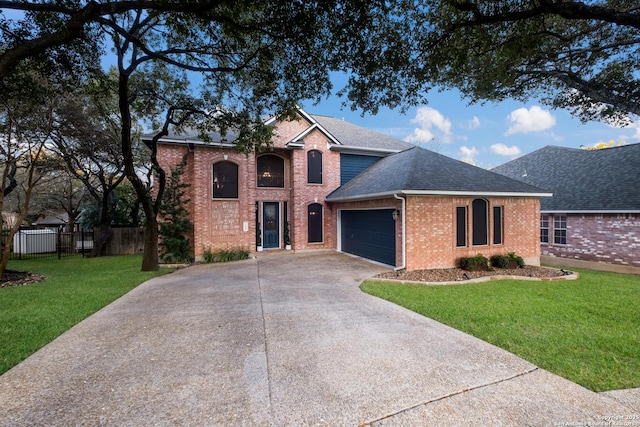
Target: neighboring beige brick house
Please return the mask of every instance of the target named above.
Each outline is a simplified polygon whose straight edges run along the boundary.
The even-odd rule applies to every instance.
[[[273,123],[276,128],[271,151],[246,156],[235,152],[232,145],[214,139],[209,143],[183,136],[169,135],[158,142],[158,161],[166,170],[179,163],[184,155],[188,155],[184,179],[191,184],[188,193],[195,231],[193,241],[196,258],[201,258],[204,251],[242,248],[255,251],[291,248],[295,250],[333,249],[357,255],[398,268],[416,269],[454,267],[460,257],[515,252],[530,264],[539,265],[539,229],[540,197],[550,195],[534,187],[446,157],[331,117],[311,115],[300,109],[297,120]]]

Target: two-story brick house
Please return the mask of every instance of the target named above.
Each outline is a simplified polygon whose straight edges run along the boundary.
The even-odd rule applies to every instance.
[[[188,157],[184,179],[191,184],[189,195],[194,228],[194,249],[197,259],[207,250],[243,248],[255,251],[291,248],[295,250],[331,249],[359,255],[394,267],[412,269],[453,267],[461,256],[515,252],[532,264],[539,264],[538,223],[540,196],[549,195],[536,188],[331,117],[311,115],[300,109],[297,121],[268,122],[275,126],[272,150],[248,155],[235,152],[231,144],[220,140],[205,143],[195,138],[171,135],[158,142],[158,161],[166,169],[177,164],[186,153]]]

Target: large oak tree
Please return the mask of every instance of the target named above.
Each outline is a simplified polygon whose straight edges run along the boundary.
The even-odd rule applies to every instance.
[[[626,121],[629,115],[640,115],[640,4],[635,0],[598,0],[586,2],[559,0],[422,0],[404,10],[407,31],[403,33],[404,53],[400,56],[389,53],[381,58],[373,46],[372,55],[364,55],[365,60],[355,64],[351,87],[347,92],[357,105],[368,105],[371,110],[382,104],[402,104],[403,99],[413,103],[424,101],[423,95],[431,88],[456,88],[472,101],[499,101],[510,98],[526,102],[533,98],[539,99],[551,106],[567,109],[582,120]],[[386,89],[376,81],[384,72],[392,83]]]
[[[288,114],[299,99],[316,99],[331,92],[329,70],[340,69],[346,55],[360,50],[364,39],[355,29],[366,28],[380,32],[388,9],[384,2],[358,2],[335,0],[315,2],[265,1],[160,1],[125,1],[74,3],[64,1],[20,2],[0,1],[0,7],[22,12],[21,18],[4,17],[0,23],[3,39],[0,49],[0,78],[10,75],[23,59],[40,57],[55,58],[55,63],[63,68],[69,63],[69,46],[93,46],[95,51],[111,45],[115,54],[119,79],[118,83],[119,111],[121,122],[120,143],[127,177],[140,197],[147,221],[143,270],[157,269],[157,214],[166,176],[155,159],[156,142],[172,127],[198,126],[204,135],[211,130],[239,135],[236,141],[239,150],[249,152],[269,141],[270,129],[263,125],[262,118],[267,114]],[[131,126],[136,119],[147,118],[154,126],[155,135],[150,139],[151,163],[157,176],[156,200],[139,179],[133,160],[134,137]],[[193,92],[184,72],[200,73],[205,84],[199,92]]]
[[[150,197],[147,188],[139,185],[132,159],[132,123],[137,114],[159,117],[150,144],[160,197],[165,174],[154,159],[156,142],[173,127],[200,125],[204,135],[208,129],[239,133],[238,148],[247,152],[268,139],[269,129],[262,128],[260,118],[267,113],[286,113],[299,99],[317,99],[331,92],[330,71],[350,73],[349,83],[341,92],[352,107],[374,112],[381,106],[405,107],[426,101],[429,89],[455,87],[473,101],[540,98],[553,106],[567,108],[583,119],[626,120],[629,114],[639,114],[639,6],[632,0],[595,0],[586,3],[560,0],[487,0],[313,1],[180,1],[162,0],[69,2],[65,1],[0,2],[0,7],[23,15],[0,17],[0,79],[10,76],[24,59],[44,57],[60,68],[68,67],[88,45],[98,52],[102,46],[114,46],[119,76],[119,109],[122,122],[120,144],[128,177],[140,197],[148,196],[142,204],[151,222],[143,269],[157,269],[157,228],[153,223],[159,202]],[[191,91],[183,72],[201,73],[205,86],[198,92]],[[170,86],[174,94],[165,93]]]

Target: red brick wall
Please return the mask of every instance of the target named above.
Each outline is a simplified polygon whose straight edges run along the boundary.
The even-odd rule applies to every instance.
[[[546,255],[590,261],[602,262],[640,267],[640,214],[567,214],[567,245],[553,244],[553,215],[549,215],[549,243],[541,243],[541,249],[542,255]]]
[[[528,264],[538,265],[540,256],[538,227],[539,221],[539,200],[535,198],[485,198],[489,203],[489,244],[485,246],[472,246],[470,238],[472,230],[471,209],[472,197],[462,197],[408,196],[406,200],[406,270],[438,268],[450,268],[456,266],[459,258],[481,254],[488,258],[492,255],[513,252],[524,258]],[[394,208],[399,210],[403,207],[398,199],[381,199],[368,201],[334,203],[333,208],[334,221],[337,225],[337,210],[342,209],[359,209]],[[457,206],[467,206],[467,232],[469,240],[467,247],[456,247],[456,210]],[[493,245],[493,206],[503,206],[503,244]],[[396,266],[402,266],[402,215],[399,215],[396,225]]]
[[[488,258],[492,255],[513,252],[522,257],[530,264],[539,264],[539,198],[485,198],[489,203],[489,244],[484,246],[475,246],[471,245],[472,225],[471,214],[473,197],[415,197],[407,197],[406,207],[407,213],[407,252],[406,269],[411,270],[429,268],[448,268],[456,266],[460,258],[481,254]],[[466,247],[456,247],[456,210],[457,206],[467,206],[467,229],[468,243]],[[493,206],[503,206],[503,244],[497,245],[493,244]]]
[[[308,249],[328,249],[335,248],[336,243],[335,232],[336,228],[331,209],[324,201],[325,197],[340,185],[340,156],[338,152],[330,151],[326,137],[316,130],[305,137],[305,146],[304,150],[297,149],[292,152],[292,179],[290,213],[291,234],[293,249],[301,250]],[[323,205],[324,233],[324,241],[320,243],[308,243],[308,231],[307,227],[308,205],[315,203]],[[314,149],[320,151],[323,156],[323,184],[307,184],[307,152]]]
[[[280,247],[284,249],[284,202],[288,202],[288,219],[290,223],[290,236],[293,249],[324,249],[335,248],[336,241],[332,210],[324,202],[325,196],[340,185],[339,166],[340,154],[329,150],[328,139],[316,129],[304,137],[304,149],[287,149],[284,144],[308,127],[307,121],[300,120],[278,124],[272,150],[247,156],[213,146],[197,145],[189,152],[189,159],[184,179],[191,183],[189,194],[195,233],[193,241],[196,257],[200,258],[205,250],[213,251],[242,248],[252,251],[256,250],[255,203],[260,202],[259,219],[262,215],[261,202],[280,202]],[[213,200],[212,195],[212,164],[224,160],[235,162],[239,168],[239,196],[237,200]],[[285,188],[258,188],[256,176],[256,158],[267,153],[277,155],[285,160]],[[308,243],[307,217],[308,205],[318,203],[324,206],[324,241],[320,243]],[[307,184],[307,151],[315,149],[323,153],[323,184]],[[157,159],[166,170],[179,162],[183,154],[188,151],[187,147],[160,143]]]

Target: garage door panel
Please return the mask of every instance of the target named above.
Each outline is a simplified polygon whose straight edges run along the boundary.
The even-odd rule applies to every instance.
[[[394,209],[384,209],[380,210],[342,210],[341,223],[342,251],[360,256],[390,265],[395,265],[395,222],[392,215]]]

